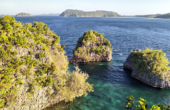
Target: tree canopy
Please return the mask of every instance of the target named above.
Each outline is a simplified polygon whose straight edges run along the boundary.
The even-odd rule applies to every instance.
[[[6,107],[15,103],[17,95],[18,90],[23,86],[27,88],[28,87],[26,94],[28,98],[33,96],[37,87],[42,89],[46,87],[51,88],[47,91],[46,91],[49,97],[54,98],[54,92],[52,93],[49,91],[57,91],[58,95],[62,96],[66,101],[72,101],[76,96],[87,95],[87,92],[93,91],[92,85],[87,82],[86,81],[88,77],[87,73],[82,72],[78,69],[71,74],[67,73],[68,65],[67,57],[65,55],[65,51],[63,50],[64,46],[60,44],[60,36],[58,36],[48,28],[46,24],[42,22],[38,22],[34,21],[33,24],[29,23],[21,23],[20,21],[16,21],[14,17],[9,16],[5,16],[2,18],[0,18],[0,108]]]

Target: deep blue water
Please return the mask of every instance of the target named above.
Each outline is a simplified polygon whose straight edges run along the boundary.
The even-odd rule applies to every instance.
[[[65,104],[66,103],[61,103],[49,109],[52,110],[56,110],[60,109],[67,110],[124,110],[126,103],[126,97],[133,95],[135,98],[135,104],[137,104],[138,98],[141,97],[145,99],[149,105],[149,107],[154,104],[162,103],[166,106],[170,101],[170,90],[164,89],[159,89],[151,87],[135,79],[130,76],[131,72],[129,70],[123,69],[123,64],[131,51],[137,48],[144,49],[147,47],[154,49],[161,49],[166,53],[168,58],[170,59],[170,20],[164,19],[157,19],[135,18],[97,18],[65,17],[16,17],[16,20],[25,23],[29,22],[31,23],[34,21],[45,22],[51,30],[61,37],[61,44],[66,45],[65,50],[69,60],[72,58],[73,54],[72,52],[77,42],[78,38],[82,36],[84,32],[85,32],[91,29],[96,31],[100,33],[104,33],[104,37],[111,41],[113,52],[113,58],[111,62],[101,62],[81,64],[78,65],[80,69],[81,69],[89,74],[88,82],[93,85],[94,89],[94,93],[89,93],[87,97],[81,96],[83,97],[76,98],[73,102]],[[69,64],[69,71],[73,71],[75,64]]]

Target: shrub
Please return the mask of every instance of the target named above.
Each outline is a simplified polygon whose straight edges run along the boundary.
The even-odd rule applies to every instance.
[[[104,49],[100,48],[102,47],[97,47],[95,51],[96,53],[96,54],[100,55],[104,54]]]
[[[111,45],[109,40],[108,42],[107,40],[106,45],[110,47]]]
[[[108,42],[108,40],[104,38],[103,33],[97,33],[97,31],[95,31],[89,30],[89,31],[84,33],[82,37],[78,39],[80,40],[77,41],[77,44],[75,48],[75,53],[81,57],[79,58],[84,58],[88,57],[88,55],[90,51],[90,50],[94,52],[98,55],[106,55],[106,51],[108,51],[104,49],[106,45],[107,46],[110,47],[111,45],[109,40]],[[82,50],[79,48],[83,46],[81,45],[88,45],[92,42],[93,43],[97,43],[98,45],[98,47],[95,47],[95,46],[89,49],[90,48]],[[111,51],[110,49],[109,51]]]
[[[125,108],[128,110],[133,108],[134,102],[133,103],[134,97],[132,96],[129,97],[128,95],[127,98],[126,104],[127,104]]]
[[[3,108],[5,104],[5,100],[4,99],[0,99],[0,108]]]
[[[77,49],[78,53],[82,53],[83,51],[82,47],[80,47]]]
[[[94,53],[96,49],[96,47],[93,47],[93,48],[91,49]]]
[[[36,55],[40,58],[46,57],[45,56],[44,52],[41,52]]]
[[[136,106],[136,110],[148,110],[148,104],[147,106],[146,100],[142,99],[144,98],[139,97],[139,102],[138,100],[139,104],[139,105]],[[125,108],[127,109],[125,110],[133,110],[134,101],[134,97],[132,96],[129,97],[128,95],[126,103],[127,104]],[[150,110],[170,110],[169,108],[170,106],[170,104],[167,105],[167,108],[162,105],[163,104],[159,104],[157,105],[153,105],[152,108],[149,109]]]
[[[34,51],[29,51],[28,50],[29,54],[34,54]]]
[[[61,49],[62,47],[64,50],[65,46],[66,45],[61,45]]]
[[[32,26],[32,24],[30,23],[25,23],[24,26],[27,30],[30,30]]]
[[[62,85],[60,89],[59,88],[59,93],[63,98],[64,96],[64,98],[66,102],[69,101],[73,101],[73,100],[77,94],[78,96],[85,95],[85,97],[88,93],[86,92],[92,92],[94,91],[92,85],[90,85],[90,84],[86,82],[87,77],[88,79],[88,74],[85,73],[81,71],[80,70],[78,67],[75,67],[75,71],[72,72],[72,74],[67,73],[67,75],[62,74],[61,77],[65,77],[67,80],[68,78],[67,82],[64,82],[60,84]]]

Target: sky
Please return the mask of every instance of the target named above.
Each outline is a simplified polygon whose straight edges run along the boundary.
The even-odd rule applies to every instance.
[[[122,15],[136,15],[155,14],[162,14],[169,13],[170,11],[170,0],[0,0],[0,16],[1,14],[8,15],[15,15],[21,12],[28,13],[35,15],[43,14],[56,13],[61,13],[67,9],[74,9],[86,11],[93,11],[100,10],[113,11],[118,13]]]

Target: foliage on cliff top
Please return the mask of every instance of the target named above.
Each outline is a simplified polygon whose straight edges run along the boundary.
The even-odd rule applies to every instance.
[[[170,103],[166,106],[168,107],[163,106],[163,104],[153,105],[152,106],[150,109],[149,108],[146,102],[146,100],[142,99],[144,98],[139,97],[139,101],[137,102],[140,104],[135,107],[134,106],[134,97],[132,96],[127,96],[126,107],[125,105],[126,110],[166,110],[170,110]]]
[[[65,47],[62,45],[60,45],[60,37],[58,36],[47,27],[47,24],[40,22],[36,22],[34,21],[33,25],[30,23],[25,23],[17,22],[14,17],[9,16],[5,16],[2,18],[0,18],[0,108],[11,106],[15,103],[17,95],[17,91],[21,89],[21,87],[27,87],[27,94],[30,98],[34,93],[36,87],[44,88],[46,87],[51,88],[52,91],[57,91],[58,95],[60,95],[65,98],[65,101],[72,101],[77,95],[79,96],[83,94],[87,96],[87,91],[93,91],[92,85],[86,82],[87,77],[79,71],[73,72],[73,75],[66,72],[68,68],[68,63],[67,58],[63,49]],[[52,93],[47,91],[48,96],[55,96],[55,92]],[[77,84],[80,80],[82,82]],[[69,92],[69,97],[68,95]]]
[[[88,30],[90,31],[86,32],[85,32],[83,36],[79,38],[79,41],[78,39],[77,44],[74,51],[74,54],[78,56],[83,57],[83,58],[88,60],[88,58],[87,54],[90,52],[95,52],[95,54],[100,55],[106,55],[106,53],[108,50],[106,50],[106,46],[107,47],[110,49],[109,51],[112,52],[110,51],[112,49],[110,48],[111,46],[110,41],[108,41],[105,37],[104,39],[103,33],[97,33],[97,31]],[[96,44],[97,45],[92,47],[88,46],[90,43]],[[85,48],[83,48],[81,47],[85,45],[89,47]]]
[[[162,79],[164,79],[166,77],[170,78],[170,71],[169,73],[170,67],[168,66],[169,62],[167,57],[166,59],[166,53],[163,53],[162,50],[155,50],[147,48],[145,50],[141,50],[141,49],[133,51],[131,54],[132,59],[133,57],[133,62],[134,62],[136,67],[137,67],[138,70],[139,68],[140,73],[147,72],[151,74],[154,74]]]
[[[97,31],[88,30],[90,31],[86,32],[85,32],[83,36],[79,38],[79,40],[77,42],[76,50],[79,46],[80,47],[83,45],[88,45],[90,43],[97,43],[99,47],[100,46],[106,46],[110,47],[111,46],[110,41],[108,41],[105,37],[104,39],[103,33],[97,33]]]

